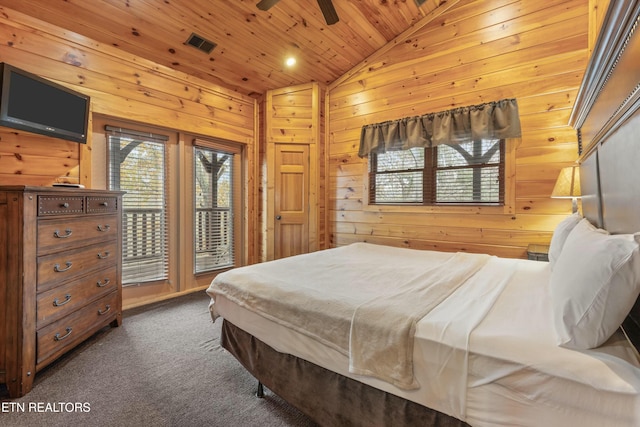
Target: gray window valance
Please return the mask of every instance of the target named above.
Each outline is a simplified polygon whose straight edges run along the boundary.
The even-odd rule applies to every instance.
[[[445,111],[363,126],[361,133],[359,152],[359,157],[365,157],[372,153],[382,153],[388,151],[409,149],[415,147],[428,147],[444,144],[451,144],[480,139],[497,139],[516,138],[521,136],[521,128],[516,99],[505,99],[503,100],[472,106],[462,107]]]

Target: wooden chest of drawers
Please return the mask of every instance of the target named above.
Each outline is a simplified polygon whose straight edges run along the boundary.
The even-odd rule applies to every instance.
[[[0,315],[0,383],[5,383],[11,397],[20,397],[31,390],[35,374],[50,363],[106,325],[118,326],[121,322],[121,243],[121,206],[122,194],[118,192],[50,187],[0,186],[0,306],[3,310]]]

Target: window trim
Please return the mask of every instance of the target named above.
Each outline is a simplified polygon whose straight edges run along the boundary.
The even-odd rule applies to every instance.
[[[140,286],[128,286],[123,288],[123,303],[128,309],[151,302],[158,301],[206,288],[216,274],[224,270],[194,274],[191,268],[192,222],[184,219],[190,218],[192,175],[191,147],[195,140],[240,147],[241,153],[239,157],[241,167],[237,168],[239,188],[239,205],[236,211],[234,228],[237,233],[236,262],[240,267],[260,256],[252,245],[247,244],[247,238],[254,238],[252,225],[255,221],[249,216],[249,207],[259,206],[256,192],[249,191],[258,187],[248,177],[249,170],[257,170],[257,151],[250,140],[236,139],[224,139],[210,135],[200,134],[177,128],[168,128],[153,124],[126,120],[99,114],[93,117],[93,151],[96,155],[91,162],[91,181],[95,188],[107,188],[108,172],[107,140],[105,126],[111,126],[136,130],[146,133],[167,135],[170,139],[167,143],[168,167],[170,172],[168,200],[169,208],[169,280],[150,283]],[[248,197],[249,192],[255,196]]]
[[[363,197],[363,211],[370,212],[390,212],[413,213],[472,214],[495,214],[514,215],[516,208],[515,188],[516,186],[516,148],[519,144],[522,138],[507,138],[505,141],[504,160],[505,158],[504,173],[505,177],[504,182],[504,205],[486,204],[479,205],[466,203],[456,204],[451,203],[426,205],[421,203],[383,204],[369,204],[369,197],[370,183],[369,178],[369,156],[363,158],[363,182],[364,186]]]

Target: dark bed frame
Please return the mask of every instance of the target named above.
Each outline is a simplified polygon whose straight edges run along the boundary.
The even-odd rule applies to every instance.
[[[637,61],[640,56],[639,22],[640,18],[640,0],[613,0],[610,4],[603,26],[576,100],[570,123],[578,131],[581,177],[583,215],[594,224],[613,233],[631,233],[640,231],[640,124],[640,68]],[[462,421],[324,369],[307,361],[277,351],[225,320],[223,324],[222,346],[228,350],[263,384],[322,425],[403,426],[469,426]],[[636,349],[640,348],[640,298],[621,327]]]

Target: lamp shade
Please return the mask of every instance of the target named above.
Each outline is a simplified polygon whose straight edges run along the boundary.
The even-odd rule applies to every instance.
[[[571,167],[566,167],[561,170],[552,192],[551,197],[556,198],[576,198],[581,196],[580,181],[580,170],[579,166],[569,166]]]

